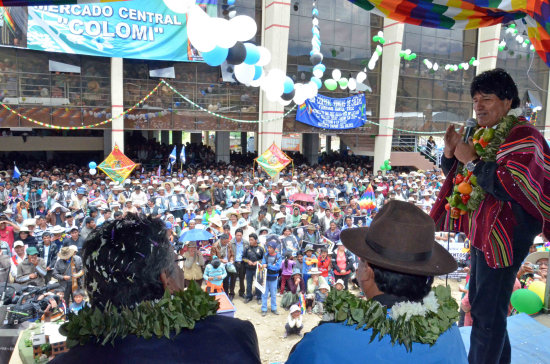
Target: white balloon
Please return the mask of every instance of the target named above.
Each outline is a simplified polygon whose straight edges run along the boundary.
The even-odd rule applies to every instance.
[[[229,21],[223,18],[211,18],[209,23],[207,26],[216,34],[216,38],[215,36],[217,46],[228,49],[234,46],[237,41],[235,37],[232,33],[232,29]]]
[[[348,82],[348,86],[349,90],[350,90],[352,91],[356,89],[357,85],[357,83],[355,79],[354,78],[350,78]]]
[[[273,102],[279,100],[282,93],[278,93],[272,89],[269,89],[264,91],[268,100]]]
[[[439,67],[440,66],[436,63],[434,63],[432,69],[435,71],[437,71]]]
[[[284,91],[284,81],[286,77],[285,73],[277,68],[270,70],[262,84],[262,88],[267,92],[276,94],[278,96],[282,95]]]
[[[252,65],[250,65],[243,63],[242,64],[236,65],[234,71],[235,76],[239,82],[243,83],[244,84],[250,84],[253,80],[255,72],[255,67]]]
[[[210,18],[200,7],[196,6],[190,12],[187,24],[187,34],[190,42],[199,52],[208,52],[213,50],[216,46],[216,37],[214,29],[209,28],[207,24],[210,24]]]
[[[248,16],[243,15],[239,15],[229,20],[232,30],[233,34],[232,34],[234,38],[238,41],[244,42],[249,40],[255,36],[257,31],[257,27],[256,23],[254,19]]]
[[[338,69],[334,69],[332,72],[332,78],[336,81],[338,81],[341,77],[341,71]]]
[[[315,26],[319,25],[319,22],[317,18],[315,18],[312,20],[312,24]]]
[[[318,91],[317,85],[312,81],[309,81],[304,87],[306,91],[306,95],[308,99],[313,99],[317,95]]]
[[[265,78],[264,74],[262,74],[259,79],[251,81],[250,84],[251,87],[260,87],[262,83],[264,78]]]
[[[361,83],[367,78],[367,74],[364,72],[359,72],[357,75],[356,79],[357,83]]]
[[[324,73],[323,72],[321,69],[316,69],[314,70],[313,71],[313,75],[318,78],[320,79],[322,78]]]
[[[292,101],[293,100],[289,100],[287,101],[280,98],[278,99],[280,100],[278,100],[281,105],[285,106],[289,105]]]
[[[97,172],[97,170],[95,169],[90,169],[89,172],[91,175],[95,175]]]
[[[265,66],[269,64],[271,60],[271,55],[270,50],[264,47],[258,46],[257,48],[260,54],[260,58],[258,62],[255,64],[258,66]]]
[[[300,83],[296,84],[295,85],[295,95],[293,99],[294,102],[298,105],[300,105],[304,103],[307,98],[306,91],[304,88],[304,85]]]
[[[176,13],[184,14],[190,11],[193,6],[194,8],[195,4],[195,0],[164,0],[165,5],[171,10]]]

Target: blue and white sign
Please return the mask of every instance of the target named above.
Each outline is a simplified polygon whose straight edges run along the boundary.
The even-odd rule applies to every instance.
[[[202,61],[200,53],[191,46],[188,40],[186,25],[186,14],[179,14],[172,11],[166,6],[163,0],[133,0],[117,2],[89,4],[40,6],[28,7],[27,48],[37,50],[98,56],[158,60],[183,61]],[[197,4],[206,9],[208,15],[217,16],[217,0],[198,0]]]
[[[351,129],[359,127],[364,125],[366,121],[366,100],[364,94],[355,95],[351,97],[338,99],[324,96],[318,94],[313,100],[309,99],[303,104],[299,106],[296,116],[296,120],[309,125],[320,128],[334,130]]]

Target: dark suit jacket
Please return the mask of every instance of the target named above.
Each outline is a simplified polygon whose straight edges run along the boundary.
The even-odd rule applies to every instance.
[[[116,340],[114,346],[110,344],[102,345],[89,343],[83,346],[76,346],[68,352],[55,357],[50,363],[56,364],[63,363],[93,364],[102,363],[132,364],[191,363],[203,364],[208,363],[235,363],[239,364],[246,363],[252,364],[261,362],[255,329],[250,322],[223,316],[218,315],[208,317],[197,322],[193,330],[184,329],[180,334],[169,339],[153,337],[149,340],[131,335],[123,339]]]
[[[50,244],[50,248],[49,250],[48,257],[44,257],[44,248],[43,243],[42,243],[38,245],[39,256],[45,260],[47,267],[49,267],[53,269],[57,260],[57,255],[59,251],[59,247],[55,244]]]

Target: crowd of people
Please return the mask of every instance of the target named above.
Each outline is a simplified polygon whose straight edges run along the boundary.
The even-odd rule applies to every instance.
[[[377,209],[392,199],[411,201],[428,212],[441,184],[441,176],[438,172],[372,174],[363,168],[338,163],[314,167],[300,167],[282,174],[275,181],[260,170],[228,166],[194,164],[180,173],[158,175],[155,171],[138,170],[122,183],[114,182],[103,175],[91,176],[85,168],[74,166],[46,168],[43,164],[23,169],[20,178],[12,179],[10,171],[1,172],[0,191],[1,214],[0,219],[0,278],[24,285],[44,285],[55,279],[61,284],[64,297],[68,304],[75,292],[83,287],[82,277],[84,273],[80,257],[85,240],[93,229],[109,221],[121,219],[130,212],[160,218],[171,233],[170,238],[175,250],[184,259],[180,264],[185,273],[186,285],[191,281],[222,287],[232,300],[236,294],[248,302],[259,301],[263,315],[268,311],[268,298],[271,294],[270,311],[278,315],[276,296],[284,296],[282,301],[286,309],[297,303],[301,293],[307,296],[307,312],[322,313],[322,303],[328,289],[338,281],[347,290],[357,264],[352,254],[339,242],[340,231],[357,226],[368,226]],[[369,185],[374,188],[376,209],[368,210],[360,208],[360,200]],[[252,285],[258,268],[266,268],[266,287],[264,295]],[[184,237],[192,229],[203,230],[211,234],[211,239],[189,241]],[[189,148],[196,151],[199,159],[202,147]]]

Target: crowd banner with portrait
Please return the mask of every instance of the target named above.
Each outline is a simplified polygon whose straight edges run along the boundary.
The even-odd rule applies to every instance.
[[[315,127],[331,130],[336,130],[353,129],[363,126],[367,120],[366,115],[366,102],[365,95],[362,93],[346,98],[332,98],[318,94],[312,99],[307,99],[304,104],[300,105],[296,114],[296,120]]]
[[[266,285],[266,279],[267,269],[262,267],[259,263],[258,266],[256,270],[253,282],[253,287],[257,288],[263,295],[265,293]]]
[[[201,54],[190,44],[187,33],[187,15],[175,13],[166,6],[163,0],[134,0],[130,1],[120,1],[76,4],[72,5],[49,5],[8,8],[3,16],[14,21],[8,23],[14,35],[6,44],[35,50],[106,57],[117,57],[152,60],[187,61],[203,61]],[[196,0],[197,5],[201,6],[212,17],[217,17],[217,0]]]

